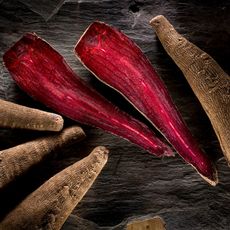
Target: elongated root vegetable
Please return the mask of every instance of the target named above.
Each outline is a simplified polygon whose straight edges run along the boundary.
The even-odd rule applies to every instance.
[[[176,63],[183,73],[195,94],[201,103],[211,122],[219,141],[224,154],[229,164],[230,164],[230,78],[212,57],[190,42],[178,33],[164,16],[160,15],[151,20],[150,24],[153,26],[162,44],[166,51]]]
[[[3,58],[5,65],[18,85],[31,96],[39,101],[72,119],[82,123],[98,127],[127,139],[147,150],[151,153],[161,157],[163,155],[168,156],[174,155],[172,149],[161,141],[155,135],[147,126],[120,110],[83,82],[71,69],[60,54],[55,51],[51,46],[34,34],[26,34],[11,48],[5,53]]]
[[[24,129],[54,131],[60,131],[63,127],[63,121],[62,117],[56,114],[46,112],[36,109],[34,109],[19,105],[0,99],[0,127],[5,128],[19,128]]]
[[[155,216],[155,217],[142,220],[135,220],[128,223],[127,226],[126,230],[166,230],[165,225],[165,224],[164,220],[160,217],[159,216]]]
[[[56,230],[60,229],[69,215],[91,186],[103,168],[107,161],[108,155],[108,150],[104,147],[98,147],[93,150],[91,154],[85,158],[68,167],[51,178],[21,202],[12,212],[7,215],[0,225],[0,229],[9,230],[15,230],[22,229],[26,230],[37,229]]]
[[[85,136],[83,131],[80,127],[75,126],[68,128],[64,129],[61,133],[56,134],[45,137],[23,144],[17,146],[0,152],[0,188],[4,187],[12,181],[18,176],[26,172],[30,168],[34,165],[40,162],[45,157],[50,153],[55,150],[73,142],[82,140]]]
[[[173,102],[164,84],[155,71],[146,57],[135,43],[122,33],[106,24],[101,22],[93,22],[85,32],[78,42],[75,48],[76,53],[85,66],[93,72],[97,78],[115,89],[123,95],[144,115],[152,122],[174,147],[183,159],[194,167],[206,181],[213,185],[217,184],[217,177],[215,168],[210,160],[205,153],[201,151],[182,119]]]

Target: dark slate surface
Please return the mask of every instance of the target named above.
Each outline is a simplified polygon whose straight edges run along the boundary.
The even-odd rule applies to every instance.
[[[39,14],[40,15],[47,21],[54,15],[57,13],[62,6],[64,4],[65,0],[48,0],[50,1],[42,0],[32,0],[34,1],[28,0],[18,0],[21,2],[27,6],[28,6],[28,8],[34,12]]]
[[[159,159],[150,155],[143,150],[126,141],[98,129],[83,126],[88,137],[84,142],[66,148],[36,167],[27,174],[0,193],[0,210],[1,218],[23,198],[56,172],[80,159],[97,145],[105,145],[110,149],[111,153],[109,161],[101,175],[68,220],[62,229],[102,229],[98,226],[108,226],[104,229],[122,229],[124,224],[118,225],[128,218],[149,214],[162,216],[166,222],[168,229],[230,229],[230,171],[224,159],[218,160],[217,164],[219,172],[220,184],[216,187],[211,187],[200,178],[191,167],[187,165],[178,157],[167,159]],[[76,72],[104,95],[123,109],[147,123],[121,96],[99,82],[76,60],[72,51],[77,40],[89,24],[94,20],[102,20],[120,29],[133,39],[142,49],[149,58],[168,88],[175,102],[187,123],[191,131],[202,147],[210,156],[216,159],[222,156],[216,137],[208,120],[200,105],[180,72],[174,64],[166,54],[148,23],[151,18],[159,14],[163,14],[169,18],[180,32],[214,57],[226,71],[230,73],[229,59],[230,55],[229,43],[230,39],[230,1],[224,1],[193,1],[161,0],[111,1],[69,0],[60,8],[59,12],[47,21],[40,15],[31,10],[27,6],[16,0],[5,0],[0,2],[0,56],[25,32],[33,31],[45,39],[61,53]],[[29,106],[48,110],[47,108],[32,100],[15,85],[4,67],[0,62],[0,97],[12,101]],[[35,138],[45,134],[36,132],[13,130],[0,130],[0,150]],[[75,124],[66,118],[66,125]],[[113,228],[107,227],[117,225]]]

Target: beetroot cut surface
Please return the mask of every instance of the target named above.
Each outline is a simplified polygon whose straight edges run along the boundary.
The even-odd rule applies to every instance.
[[[194,167],[202,177],[212,185],[216,185],[217,181],[217,173],[215,167],[205,153],[201,151],[189,131],[176,108],[164,84],[155,71],[146,57],[142,52],[139,47],[124,34],[112,27],[102,22],[93,22],[88,28],[78,42],[75,48],[75,53],[83,64],[100,80],[113,88],[119,92],[135,106],[165,137],[174,147],[183,159]]]
[[[156,137],[152,131],[145,125],[120,110],[91,88],[76,75],[68,65],[60,54],[56,51],[47,43],[35,34],[27,33],[18,42],[5,53],[3,58],[5,65],[15,81],[24,91],[35,99],[58,112],[72,119],[84,124],[95,126],[122,137],[140,146],[151,153],[158,156],[173,156],[173,151],[169,146]]]

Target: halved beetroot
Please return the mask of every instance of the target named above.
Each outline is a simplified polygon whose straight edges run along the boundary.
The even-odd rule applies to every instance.
[[[205,153],[201,151],[189,131],[176,108],[164,84],[155,71],[146,57],[142,52],[139,47],[124,34],[112,27],[102,22],[93,22],[88,28],[78,42],[75,48],[75,53],[83,64],[100,80],[118,91],[132,103],[145,117],[149,119],[152,123],[165,137],[174,147],[184,160],[193,166],[200,173],[203,178],[213,185],[217,184],[217,174],[215,168],[210,160]]]
[[[174,154],[171,148],[156,137],[152,131],[148,127],[122,111],[112,104],[91,88],[76,75],[68,65],[60,54],[56,51],[47,43],[36,35],[28,33],[21,38],[16,44],[5,53],[3,58],[5,65],[18,85],[27,93],[35,99],[39,101],[58,112],[72,119],[82,123],[98,127],[129,140],[145,149],[151,153],[158,156],[170,156]]]

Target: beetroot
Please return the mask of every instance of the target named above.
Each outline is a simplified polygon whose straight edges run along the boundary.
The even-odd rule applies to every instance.
[[[58,112],[74,120],[103,129],[117,135],[129,140],[147,150],[151,153],[161,157],[163,155],[170,156],[174,154],[170,147],[157,138],[151,130],[147,126],[136,120],[127,114],[121,111],[104,98],[79,78],[66,63],[62,56],[43,40],[34,34],[26,34],[11,48],[5,53],[3,58],[5,65],[18,85],[26,92],[35,99],[43,103]]]
[[[176,108],[165,86],[151,65],[149,61],[136,44],[130,40],[127,36],[106,24],[101,22],[93,22],[85,32],[76,45],[75,51],[83,64],[100,80],[118,91],[130,101],[145,117],[149,119],[152,123],[165,137],[174,147],[184,160],[193,166],[201,175],[201,176],[214,186],[217,182],[217,177],[215,168],[210,160],[205,153],[201,151],[189,131]]]

